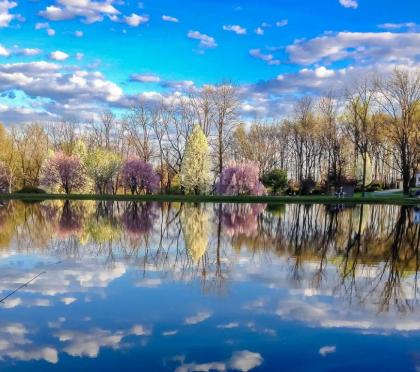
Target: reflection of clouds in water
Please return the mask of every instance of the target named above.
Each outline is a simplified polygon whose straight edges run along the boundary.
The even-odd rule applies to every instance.
[[[300,321],[312,327],[331,328],[350,328],[360,330],[367,330],[374,329],[392,331],[416,331],[420,330],[420,321],[416,313],[406,313],[403,318],[399,314],[394,312],[378,314],[375,308],[371,307],[357,308],[351,308],[347,302],[332,302],[328,299],[323,300],[326,302],[316,301],[306,301],[303,299],[291,299],[280,302],[275,313],[283,319]]]
[[[10,358],[10,359],[22,361],[39,360],[44,360],[51,363],[58,363],[58,354],[56,349],[48,346],[39,346],[37,345],[27,337],[30,332],[22,323],[2,323],[0,326],[0,359]]]
[[[203,372],[216,371],[224,372],[230,369],[246,372],[251,370],[261,365],[264,360],[260,353],[253,352],[246,350],[240,351],[235,351],[229,359],[225,361],[217,361],[202,363],[197,363],[193,362],[189,363],[185,363],[185,357],[178,357],[174,359],[177,360],[182,364],[176,368],[175,372],[190,372],[199,371]]]
[[[322,356],[326,356],[328,354],[335,353],[336,351],[336,347],[334,346],[324,346],[319,349],[319,354]]]
[[[230,329],[239,327],[239,323],[237,322],[228,322],[230,323],[222,324],[217,325],[217,328],[226,329]]]
[[[162,336],[173,336],[177,334],[178,332],[178,330],[170,330],[162,332]]]
[[[20,306],[33,307],[31,306],[46,307],[53,305],[49,299],[42,298],[36,299],[23,299],[19,297],[9,297],[9,298],[3,301],[2,303],[2,307],[7,309],[11,309]]]
[[[34,265],[31,269],[24,273],[11,266],[2,267],[0,275],[0,291],[6,293],[12,288],[16,288],[21,284],[28,281],[41,272],[45,270],[46,272],[33,281],[30,285],[21,289],[20,292],[26,292],[40,294],[48,296],[55,296],[59,294],[63,294],[75,292],[83,292],[90,288],[104,288],[108,286],[110,282],[124,275],[126,271],[125,265],[120,262],[116,262],[112,265],[108,266],[104,266],[94,260],[90,260],[86,258],[84,261],[77,262],[73,261],[66,261],[56,265],[52,264],[48,265],[39,263]],[[64,302],[69,303],[71,296],[69,296]],[[6,302],[14,299],[6,300]]]
[[[206,320],[211,317],[212,313],[208,311],[201,311],[196,314],[192,316],[186,317],[184,323],[190,325],[194,325],[202,322]]]
[[[97,358],[100,348],[107,347],[115,350],[120,349],[123,338],[131,335],[138,336],[147,336],[151,334],[151,331],[141,325],[136,325],[127,331],[123,331],[119,330],[114,332],[98,328],[82,331],[66,330],[58,331],[55,335],[60,341],[67,344],[62,350],[71,356]]]

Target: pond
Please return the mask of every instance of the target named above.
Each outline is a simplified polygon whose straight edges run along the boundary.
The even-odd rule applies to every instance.
[[[418,279],[420,260],[420,225],[416,223],[416,210],[410,207],[385,205],[299,205],[139,203],[127,202],[69,202],[57,201],[27,204],[12,200],[0,204],[0,370],[30,371],[129,370],[154,371],[330,371],[399,371],[420,369],[420,317]]]

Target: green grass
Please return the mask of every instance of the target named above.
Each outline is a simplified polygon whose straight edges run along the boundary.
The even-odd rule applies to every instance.
[[[81,194],[72,194],[68,195],[62,194],[21,194],[14,193],[12,194],[0,194],[0,200],[21,200],[26,201],[61,200],[105,200],[128,201],[155,201],[178,202],[187,202],[196,203],[200,202],[247,203],[296,203],[319,204],[365,203],[370,204],[384,204],[415,205],[420,204],[420,200],[400,194],[382,195],[376,196],[372,193],[367,194],[364,198],[359,194],[355,194],[353,197],[339,198],[332,196],[316,195],[318,196],[242,196],[192,195],[103,195]]]

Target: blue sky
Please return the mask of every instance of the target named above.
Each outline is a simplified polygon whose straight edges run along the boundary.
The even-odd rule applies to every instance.
[[[0,120],[7,124],[35,120],[54,120],[61,116],[79,116],[82,121],[105,106],[119,110],[134,104],[139,98],[152,99],[162,95],[183,94],[200,86],[230,80],[240,87],[243,113],[249,116],[283,116],[289,109],[294,96],[304,94],[319,94],[328,89],[339,90],[355,77],[372,71],[385,73],[395,66],[417,68],[420,60],[420,2],[416,0],[401,0],[398,4],[390,0],[270,0],[223,1],[173,0],[136,1],[128,0],[0,0]]]

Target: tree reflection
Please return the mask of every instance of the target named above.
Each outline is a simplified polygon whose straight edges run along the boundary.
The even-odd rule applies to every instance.
[[[286,205],[276,209],[259,204],[198,204],[117,202],[90,202],[60,201],[26,204],[14,200],[0,205],[0,246],[5,250],[10,248],[22,251],[50,251],[62,258],[90,256],[101,258],[107,265],[122,261],[138,268],[143,279],[157,271],[163,276],[170,275],[177,280],[191,281],[199,277],[204,292],[222,293],[229,282],[232,268],[238,255],[246,254],[265,266],[285,264],[290,287],[310,289],[316,291],[332,287],[337,296],[343,296],[351,303],[375,303],[379,311],[387,312],[394,308],[401,312],[412,310],[417,302],[417,276],[419,264],[420,225],[415,223],[412,208],[387,205],[366,205],[333,207],[321,205]],[[276,261],[278,257],[288,260]]]

